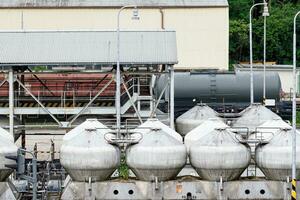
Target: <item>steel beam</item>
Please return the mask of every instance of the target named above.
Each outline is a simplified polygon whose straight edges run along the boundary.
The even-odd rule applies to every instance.
[[[0,87],[2,87],[7,81],[7,79],[5,79],[0,83]]]
[[[158,98],[153,110],[150,115],[150,118],[153,118],[157,109],[158,106],[162,97],[169,85],[169,83],[166,83],[165,86],[161,92],[159,96],[159,98]]]
[[[81,114],[85,112],[88,107],[93,103],[106,88],[114,81],[114,78],[113,78],[102,88],[101,89],[89,102],[88,104],[79,111],[80,112],[76,114],[69,123],[70,126]]]
[[[82,107],[66,108],[60,107],[56,107],[46,108],[46,110],[40,107],[34,107],[30,108],[30,107],[25,108],[19,107],[15,107],[14,110],[14,114],[17,115],[49,115],[49,112],[55,115],[75,115],[82,110]],[[86,114],[95,115],[99,115],[103,114],[104,115],[111,115],[115,114],[115,108],[113,107],[90,107],[83,113]],[[0,115],[8,115],[9,113],[9,108],[0,108]]]
[[[129,100],[135,111],[141,124],[143,123],[143,121],[141,117],[138,109],[136,108],[135,103],[132,99],[132,98],[125,83],[122,81],[122,83],[129,98]]]
[[[9,85],[9,131],[12,136],[14,136],[14,75],[13,70],[14,69],[10,68],[8,77]]]
[[[62,126],[61,122],[44,106],[31,92],[22,82],[17,79],[16,80],[26,91],[42,108],[45,112],[51,116],[55,122],[56,122],[61,126]]]

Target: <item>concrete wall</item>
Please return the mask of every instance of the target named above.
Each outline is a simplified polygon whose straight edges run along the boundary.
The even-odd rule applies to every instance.
[[[229,27],[229,23],[228,8],[224,7],[208,7],[206,8],[164,8],[163,10],[150,8],[139,10],[140,14],[140,21],[131,20],[132,11],[127,10],[122,13],[120,25],[123,29],[152,30],[162,29],[162,23],[166,29],[176,30],[177,34],[178,57],[179,63],[176,67],[177,69],[202,68],[211,68],[228,69]],[[3,9],[0,9],[0,19],[1,17],[0,29],[80,29],[115,29],[117,22],[117,9],[111,8],[104,9],[98,8],[86,8],[82,9],[78,8],[57,9],[53,8],[33,9]]]

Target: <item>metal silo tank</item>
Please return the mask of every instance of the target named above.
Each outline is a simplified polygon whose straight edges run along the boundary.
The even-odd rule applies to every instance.
[[[250,148],[240,143],[235,137],[234,133],[229,131],[224,128],[219,128],[221,129],[216,129],[202,137],[196,142],[191,145],[189,154],[190,158],[190,163],[195,169],[198,173],[200,177],[206,180],[213,181],[219,181],[221,177],[225,181],[235,180],[239,178],[242,173],[248,166],[250,162],[251,155]]]
[[[258,167],[262,170],[266,177],[266,178],[271,180],[286,181],[287,177],[291,177],[292,167],[292,136],[293,132],[290,128],[286,128],[277,132],[276,134],[268,144],[262,144],[256,147],[256,163]],[[297,130],[297,149],[296,156],[297,154],[296,164],[297,172],[296,176],[298,180],[300,177],[300,156],[299,158],[300,152],[300,134]]]
[[[198,126],[206,120],[210,118],[218,118],[219,114],[209,107],[204,104],[198,104],[198,105],[192,108],[180,116],[176,119],[176,129],[178,132],[179,133],[184,136],[185,135],[192,130]]]
[[[261,125],[257,127],[256,131],[257,131],[256,135],[252,134],[251,136],[250,134],[250,139],[253,138],[258,138],[263,140],[268,141],[273,138],[278,131],[282,129],[287,129],[292,128],[291,125],[284,121],[280,119],[276,119],[272,120],[269,120],[265,122]]]
[[[120,161],[120,153],[118,148],[110,144],[105,140],[104,135],[112,131],[105,126],[96,119],[89,119],[85,121],[85,122],[73,129],[64,136],[63,141],[60,152],[60,160],[62,165],[66,170],[74,181],[86,181],[90,178],[94,181],[102,181],[108,179],[115,170],[119,165]]]
[[[126,154],[126,161],[131,170],[134,172],[138,179],[145,181],[155,181],[153,180],[164,181],[169,180],[176,177],[177,175],[184,166],[186,162],[187,155],[186,148],[183,143],[178,140],[168,133],[168,130],[160,128],[158,125],[163,123],[156,120],[154,122],[156,126],[147,126],[153,122],[150,121],[144,123],[148,123],[137,128],[133,131],[142,135],[142,138],[139,143],[131,146],[127,149]]]
[[[249,133],[255,132],[257,128],[257,127],[261,125],[267,121],[272,120],[283,120],[279,116],[264,106],[260,104],[253,104],[251,105],[241,112],[241,117],[240,117],[233,123],[233,127],[236,128],[247,128]]]
[[[212,118],[207,120],[206,120],[198,126],[186,134],[184,142],[187,148],[188,153],[189,152],[190,146],[197,142],[197,141],[201,140],[202,137],[205,137],[205,135],[213,131],[217,128],[230,128],[219,118]]]
[[[0,182],[5,181],[13,171],[13,170],[6,167],[4,166],[7,164],[15,164],[15,161],[11,160],[5,158],[5,156],[17,156],[18,147],[14,144],[14,140],[12,136],[5,130],[1,128],[0,129],[0,171]]]

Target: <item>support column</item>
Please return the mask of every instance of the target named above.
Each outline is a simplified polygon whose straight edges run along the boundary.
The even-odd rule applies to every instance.
[[[9,87],[9,130],[10,134],[14,137],[14,77],[13,70],[14,69],[10,68],[8,77]]]
[[[174,68],[173,66],[169,66],[170,78],[170,99],[169,97],[170,105],[170,127],[173,129],[175,129],[174,122]]]
[[[26,149],[26,138],[25,129],[26,128],[22,129],[21,134],[21,145],[22,149]],[[20,91],[18,95],[22,97],[26,96],[25,95],[24,89],[23,87],[19,85],[19,87]],[[25,126],[25,121],[23,115],[20,116],[21,120],[20,118],[21,124],[24,128]],[[25,86],[25,77],[23,73],[21,76],[21,81]],[[23,72],[25,71],[20,71]]]

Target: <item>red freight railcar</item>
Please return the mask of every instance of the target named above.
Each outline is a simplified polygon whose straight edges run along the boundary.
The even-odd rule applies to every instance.
[[[24,81],[25,85],[35,96],[58,97],[63,96],[67,97],[71,96],[82,97],[93,96],[102,88],[112,79],[112,74],[86,74],[82,73],[74,74],[59,73],[55,74],[48,74],[36,74],[37,78],[32,74],[25,74]],[[115,95],[115,82],[113,81],[100,96],[106,97],[110,97]],[[6,82],[0,89],[0,96],[8,96],[8,85]],[[4,74],[0,74],[0,80],[4,80]],[[14,90],[19,92],[19,86]],[[24,96],[29,96],[25,91]]]

